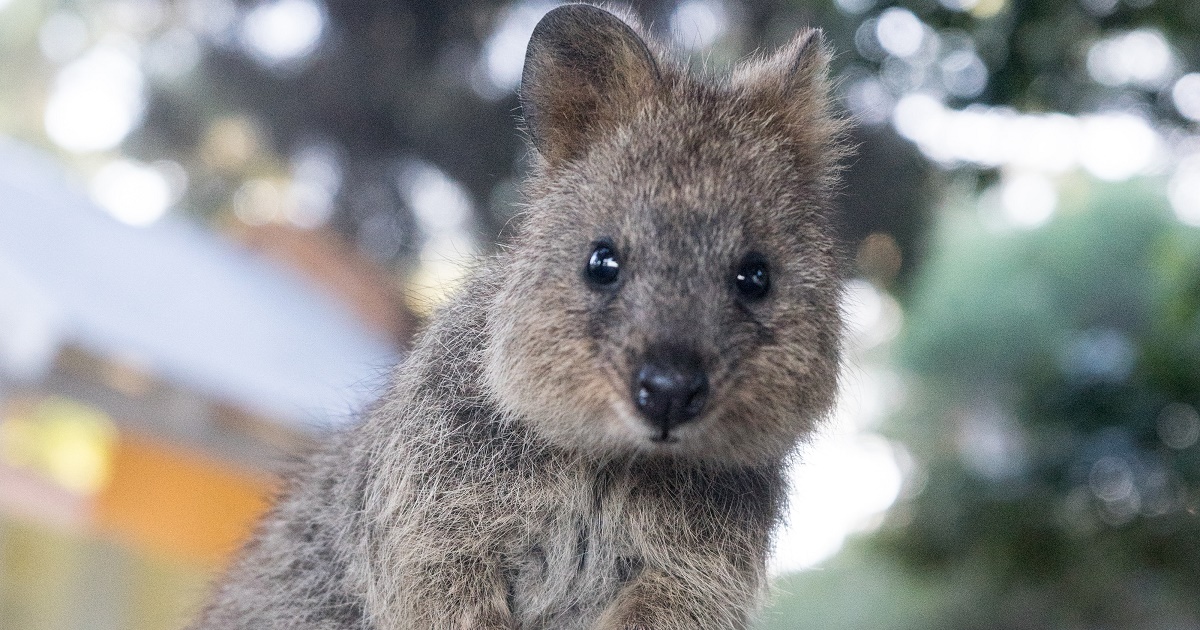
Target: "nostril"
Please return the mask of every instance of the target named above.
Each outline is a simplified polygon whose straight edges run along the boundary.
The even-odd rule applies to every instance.
[[[708,391],[708,384],[706,376],[702,372],[693,380],[685,406],[685,412],[689,418],[693,417],[699,414],[706,402]]]
[[[652,404],[652,391],[649,385],[642,383],[638,389],[636,396],[636,402],[639,408],[643,408]]]

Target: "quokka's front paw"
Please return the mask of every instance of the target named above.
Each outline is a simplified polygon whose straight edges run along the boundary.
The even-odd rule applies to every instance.
[[[517,626],[511,616],[505,612],[490,610],[471,610],[461,614],[454,626],[454,630],[515,630]]]
[[[609,609],[595,626],[595,630],[708,630],[684,610],[671,612],[653,607],[645,607],[632,603],[616,609]]]
[[[594,626],[594,630],[743,630],[746,625],[740,621],[743,615],[741,610],[722,610],[718,603],[724,599],[717,597],[706,597],[662,575],[644,573],[633,582],[627,585]]]

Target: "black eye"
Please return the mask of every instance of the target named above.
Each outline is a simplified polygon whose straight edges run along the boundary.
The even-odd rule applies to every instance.
[[[766,259],[763,255],[756,253],[751,253],[746,255],[738,265],[735,275],[735,285],[738,292],[742,297],[748,300],[760,300],[768,294],[770,286],[769,272]]]
[[[597,285],[607,285],[617,281],[620,265],[615,246],[605,242],[595,243],[589,258],[585,272],[589,281]]]

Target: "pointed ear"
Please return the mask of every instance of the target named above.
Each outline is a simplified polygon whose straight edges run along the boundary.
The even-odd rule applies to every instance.
[[[808,29],[801,32],[773,55],[748,62],[734,72],[733,84],[747,93],[753,104],[784,124],[787,132],[805,155],[814,151],[829,151],[834,159],[841,156],[841,138],[845,128],[845,122],[833,114],[829,68],[833,53],[820,29]]]
[[[557,7],[545,15],[535,28],[528,47],[520,90],[520,100],[526,125],[536,149],[552,164],[576,158],[601,135],[614,129],[621,121],[631,117],[640,103],[655,93],[659,85],[659,71],[653,55],[643,40],[633,28],[613,14],[594,6],[574,4]]]

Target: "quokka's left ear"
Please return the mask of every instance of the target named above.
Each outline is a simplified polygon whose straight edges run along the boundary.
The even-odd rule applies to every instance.
[[[772,55],[748,61],[737,68],[732,78],[733,87],[744,91],[755,105],[785,125],[788,133],[804,152],[825,150],[840,153],[845,122],[833,113],[829,68],[832,57],[832,51],[820,29],[807,29],[799,33],[788,43]]]

